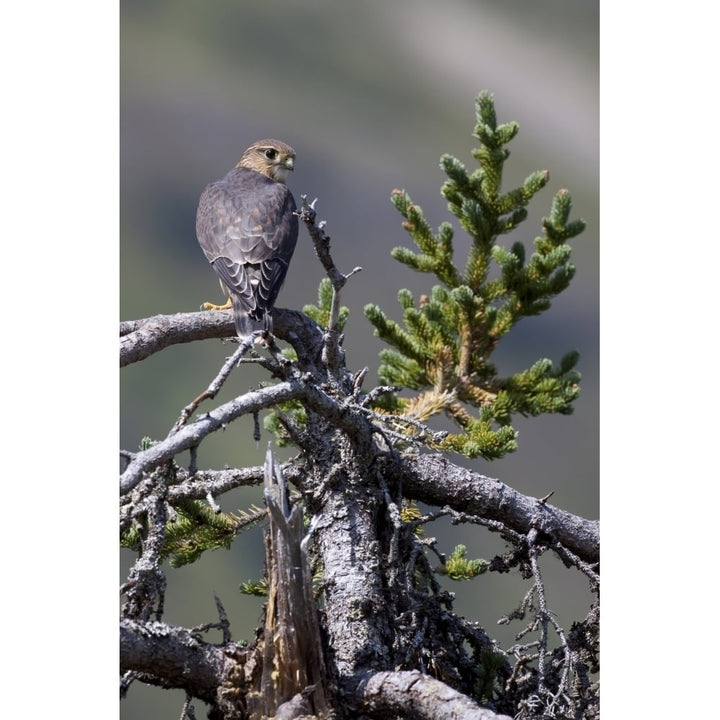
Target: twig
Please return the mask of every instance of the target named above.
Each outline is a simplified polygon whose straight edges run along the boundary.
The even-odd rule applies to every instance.
[[[535,589],[538,597],[539,609],[540,632],[538,665],[539,687],[541,690],[545,690],[545,658],[547,651],[547,636],[548,614],[544,592],[544,587],[540,570],[537,560],[537,550],[536,545],[538,533],[536,529],[532,528],[527,535],[528,552],[535,582]]]
[[[342,355],[339,348],[340,333],[339,329],[340,291],[349,278],[363,269],[357,265],[351,272],[345,275],[338,270],[330,254],[330,238],[325,232],[326,221],[315,222],[317,214],[315,209],[316,199],[308,204],[306,195],[301,195],[301,208],[297,215],[305,224],[312,240],[316,253],[322,264],[333,288],[327,333],[324,338],[323,362],[330,369],[336,372],[344,365]]]
[[[538,662],[538,693],[550,698],[549,710],[565,695],[565,690],[569,690],[569,678],[572,667],[572,658],[565,634],[563,629],[551,615],[547,607],[544,585],[538,561],[538,549],[537,545],[538,535],[537,530],[533,528],[528,532],[527,537],[528,554],[534,578],[535,590],[538,600],[538,619],[540,627]],[[556,693],[552,692],[551,688],[547,686],[545,660],[549,653],[548,648],[548,626],[549,622],[553,626],[560,639],[565,659],[559,685]]]
[[[312,203],[308,204],[306,195],[301,195],[301,210],[297,215],[305,224],[312,240],[317,255],[321,262],[334,289],[341,289],[349,276],[361,269],[356,267],[348,276],[343,275],[336,267],[329,253],[330,237],[324,232],[325,220],[316,225],[315,221],[317,213],[315,209],[316,198]]]
[[[191,704],[192,699],[192,695],[190,693],[186,693],[186,699],[183,705],[181,713],[180,720],[196,720],[194,708]]]
[[[377,386],[367,393],[361,403],[361,405],[366,407],[371,405],[382,395],[400,392],[403,388],[400,386]]]
[[[247,343],[247,338],[240,345],[231,357],[227,358],[220,371],[204,392],[197,397],[181,411],[180,415],[168,435],[169,438],[176,433],[185,425],[187,421],[201,403],[207,399],[213,399],[217,394],[229,376],[233,368],[237,366],[241,358],[251,347],[251,343]]]

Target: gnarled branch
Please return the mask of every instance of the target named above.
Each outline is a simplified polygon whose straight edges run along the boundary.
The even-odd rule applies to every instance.
[[[491,710],[482,707],[446,684],[428,675],[415,671],[386,671],[369,674],[363,678],[357,686],[357,698],[362,701],[361,710],[373,717],[386,717],[390,715],[411,718],[415,720],[455,720],[459,718],[466,720],[511,720],[510,716],[497,714]]]
[[[460,467],[439,454],[426,454],[418,456],[412,466],[403,464],[403,488],[408,497],[435,506],[447,505],[459,511],[500,521],[519,533],[524,534],[533,528],[549,536],[554,537],[565,547],[590,564],[598,563],[600,550],[599,522],[583,518],[553,506],[541,500],[519,493],[500,481]]]
[[[221,707],[225,720],[240,720],[243,716],[240,704],[233,700],[233,689],[241,685],[247,650],[235,643],[228,643],[220,646],[204,642],[186,629],[159,622],[144,622],[125,618],[120,622],[120,671],[139,674],[143,681],[166,688],[181,688],[211,705]]]

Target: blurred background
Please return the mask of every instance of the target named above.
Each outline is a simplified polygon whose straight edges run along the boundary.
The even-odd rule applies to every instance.
[[[438,165],[441,154],[449,152],[472,168],[474,100],[482,88],[493,92],[499,122],[518,121],[521,130],[511,145],[503,186],[508,190],[536,169],[549,169],[551,181],[531,204],[529,220],[503,242],[523,241],[530,250],[557,189],[568,188],[573,196],[573,217],[583,217],[588,229],[572,242],[576,279],[543,316],[522,320],[492,358],[504,375],[522,369],[543,356],[556,361],[571,348],[581,352],[582,391],[573,415],[516,420],[519,448],[512,456],[492,463],[455,458],[459,463],[537,497],[553,491],[552,504],[589,518],[598,518],[599,436],[598,404],[599,228],[598,175],[598,2],[541,0],[535,2],[467,0],[339,3],[326,0],[213,1],[124,0],[120,4],[120,307],[122,320],[197,310],[204,300],[221,301],[217,280],[196,242],[194,226],[197,201],[204,186],[233,168],[245,146],[262,137],[278,137],[297,149],[296,171],[287,182],[296,197],[318,198],[318,218],[326,220],[334,260],[341,271],[363,268],[346,286],[342,300],[350,310],[345,345],[349,369],[370,368],[365,390],[374,384],[381,345],[361,312],[367,301],[379,304],[391,318],[400,319],[396,291],[405,286],[418,295],[431,289],[433,276],[415,274],[389,256],[393,246],[412,246],[389,199],[394,187],[406,189],[434,227],[447,219],[455,225],[458,263],[470,247],[438,191],[445,177]],[[121,448],[135,451],[142,437],[164,438],[183,407],[207,386],[232,348],[216,340],[170,348],[143,362],[123,369],[120,376]],[[262,601],[238,594],[239,583],[262,575],[261,526],[241,537],[230,551],[212,552],[193,566],[169,572],[165,621],[191,627],[215,620],[214,590],[225,604],[235,640],[249,639],[261,619]],[[496,619],[516,608],[528,584],[516,577],[482,576],[469,583],[445,585],[457,595],[455,609],[509,645],[520,626],[496,627]],[[249,423],[238,422],[202,445],[197,462],[204,469],[262,464],[267,438],[256,449]],[[303,227],[279,306],[295,308],[314,302],[323,272]],[[550,607],[566,622],[584,617],[591,599],[581,579],[548,557],[544,569]],[[134,684],[119,710],[124,718],[178,718],[185,695]],[[467,545],[469,557],[490,557],[504,548],[495,536],[475,528],[458,528],[439,521],[426,529],[448,554],[459,541]],[[234,373],[215,402],[222,403],[258,384],[263,376],[244,367]],[[238,490],[220,500],[226,512],[261,502],[260,489]],[[123,579],[133,556],[123,551],[120,571]],[[197,717],[206,718],[203,704],[196,702]]]

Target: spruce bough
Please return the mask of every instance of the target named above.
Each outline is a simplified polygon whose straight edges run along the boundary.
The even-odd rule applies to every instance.
[[[567,288],[575,273],[567,241],[582,232],[586,224],[581,220],[570,220],[571,197],[567,189],[556,192],[549,215],[542,220],[543,234],[534,239],[535,249],[528,260],[523,243],[501,244],[501,240],[526,219],[528,202],[548,183],[548,171],[531,172],[521,186],[503,193],[502,172],[510,151],[506,147],[519,131],[515,121],[498,125],[492,95],[482,91],[476,101],[476,124],[473,134],[480,144],[471,152],[479,167],[471,172],[455,157],[443,154],[440,165],[448,177],[440,190],[450,209],[472,241],[466,266],[461,270],[454,262],[453,225],[444,221],[434,233],[420,208],[403,189],[392,191],[392,202],[404,218],[403,224],[419,251],[397,246],[391,256],[416,271],[434,274],[439,282],[416,302],[411,292],[403,288],[397,297],[403,311],[404,327],[389,318],[376,304],[365,305],[365,314],[375,329],[375,334],[391,347],[381,350],[380,382],[416,391],[412,398],[386,394],[378,401],[379,407],[410,419],[405,431],[414,435],[418,423],[442,414],[451,417],[460,431],[427,442],[436,449],[451,450],[469,457],[499,458],[517,448],[516,433],[511,424],[513,415],[536,416],[545,413],[572,414],[572,404],[579,394],[580,373],[574,370],[580,355],[574,350],[565,354],[556,366],[550,359],[539,359],[529,369],[504,377],[489,360],[499,341],[524,317],[538,315],[550,307],[552,298]]]

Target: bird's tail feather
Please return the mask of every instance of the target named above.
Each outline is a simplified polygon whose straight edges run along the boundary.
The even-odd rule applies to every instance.
[[[239,303],[233,303],[234,319],[237,333],[240,338],[244,339],[256,333],[267,331],[272,333],[273,328],[272,319],[268,312],[263,312],[261,317],[257,319],[253,317],[242,308]]]

